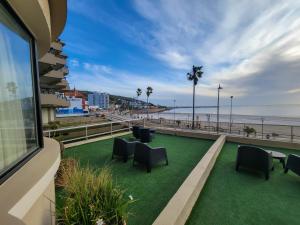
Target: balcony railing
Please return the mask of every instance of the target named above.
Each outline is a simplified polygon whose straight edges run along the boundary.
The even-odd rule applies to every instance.
[[[233,122],[230,126],[230,122],[219,122],[219,132],[217,129],[217,122],[213,121],[195,121],[195,126],[194,130],[203,131],[203,132],[224,134],[243,137],[248,138],[252,138],[265,140],[284,141],[282,142],[300,143],[300,126],[292,125],[282,125],[259,123],[239,123]],[[160,118],[161,119],[148,119],[147,122],[148,125],[152,126],[176,129],[183,129],[192,130],[192,120],[176,120]],[[247,133],[246,127],[252,128],[255,130],[251,133]]]
[[[51,130],[45,130],[44,132],[44,136],[46,136],[50,138],[55,138],[65,143],[65,142],[69,142],[81,140],[86,140],[90,138],[101,137],[99,136],[108,135],[112,135],[116,133],[127,131],[130,131],[131,127],[136,124],[143,125],[144,125],[145,120],[141,119],[133,119],[129,120],[119,121],[114,121],[94,124],[78,126],[63,128]]]
[[[47,91],[42,91],[41,96],[40,94],[41,100],[41,105],[45,107],[69,107],[70,105],[70,103],[64,95],[60,93],[51,93],[51,91],[45,92]]]

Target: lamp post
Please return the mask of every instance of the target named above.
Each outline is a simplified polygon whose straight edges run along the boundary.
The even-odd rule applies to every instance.
[[[206,114],[207,118],[208,125],[209,131],[211,130],[210,121],[210,114]]]
[[[175,114],[176,116],[175,111],[176,99],[173,100],[174,106],[174,110],[173,108],[174,112],[174,125],[175,123]]]
[[[220,83],[218,89],[218,93],[217,108],[217,133],[219,133],[219,107],[220,109],[219,105],[220,91],[222,89],[223,89],[220,85]]]
[[[264,134],[263,131],[264,133],[263,127],[264,129],[264,118],[263,117],[261,118],[262,124],[261,123],[262,129],[262,140],[264,138]]]
[[[232,106],[233,96],[230,96],[231,101],[230,108],[230,130],[229,128],[231,134],[232,124]]]

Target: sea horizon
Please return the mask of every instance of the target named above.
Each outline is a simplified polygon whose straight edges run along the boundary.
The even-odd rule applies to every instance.
[[[234,105],[232,109],[232,119],[234,123],[253,123],[258,124],[262,123],[262,119],[265,124],[287,125],[291,125],[300,126],[300,114],[296,113],[300,111],[300,104],[284,104],[285,107],[282,108],[283,104],[275,104],[273,105],[249,105],[245,106],[237,105],[239,106]],[[174,108],[176,109],[165,110],[167,111],[156,113],[152,113],[151,116],[153,118],[157,118],[174,119],[174,110],[175,112],[175,119],[180,120],[191,120],[192,114],[192,108]],[[198,119],[202,121],[208,121],[207,114],[210,114],[210,121],[216,121],[217,113],[217,108],[195,108],[195,119],[199,118]],[[220,105],[220,122],[229,122],[230,118],[230,106]]]

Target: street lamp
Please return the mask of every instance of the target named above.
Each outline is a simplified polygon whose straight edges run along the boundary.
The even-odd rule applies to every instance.
[[[263,131],[264,127],[264,117],[261,117],[261,120],[262,124],[261,122],[262,129],[261,127],[262,131],[262,140],[264,137],[264,129]]]
[[[230,132],[231,134],[232,124],[232,106],[233,96],[230,96],[231,101],[230,110]]]
[[[174,109],[174,125],[175,123],[175,111],[176,99],[173,100],[174,106],[173,111]]]
[[[217,133],[219,133],[219,107],[220,109],[219,104],[220,90],[223,89],[220,85],[220,83],[218,89],[218,93],[217,108]]]
[[[207,118],[208,125],[209,131],[211,130],[210,121],[210,117],[211,115],[210,114],[206,114]]]

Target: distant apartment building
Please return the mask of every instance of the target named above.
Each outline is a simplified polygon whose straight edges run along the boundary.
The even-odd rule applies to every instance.
[[[94,93],[88,95],[88,102],[89,106],[98,106],[100,108],[104,109],[108,109],[109,107],[109,94],[105,93],[94,92]]]
[[[61,40],[57,39],[51,43],[51,46],[49,50],[39,61],[40,86],[41,90],[41,96],[42,116],[43,124],[46,124],[50,122],[55,120],[56,114],[56,108],[62,108],[69,107],[69,103],[68,99],[64,96],[63,90],[69,89],[68,83],[65,77],[68,75],[68,66],[67,68],[66,63],[67,56],[63,52],[63,47],[65,44]]]

